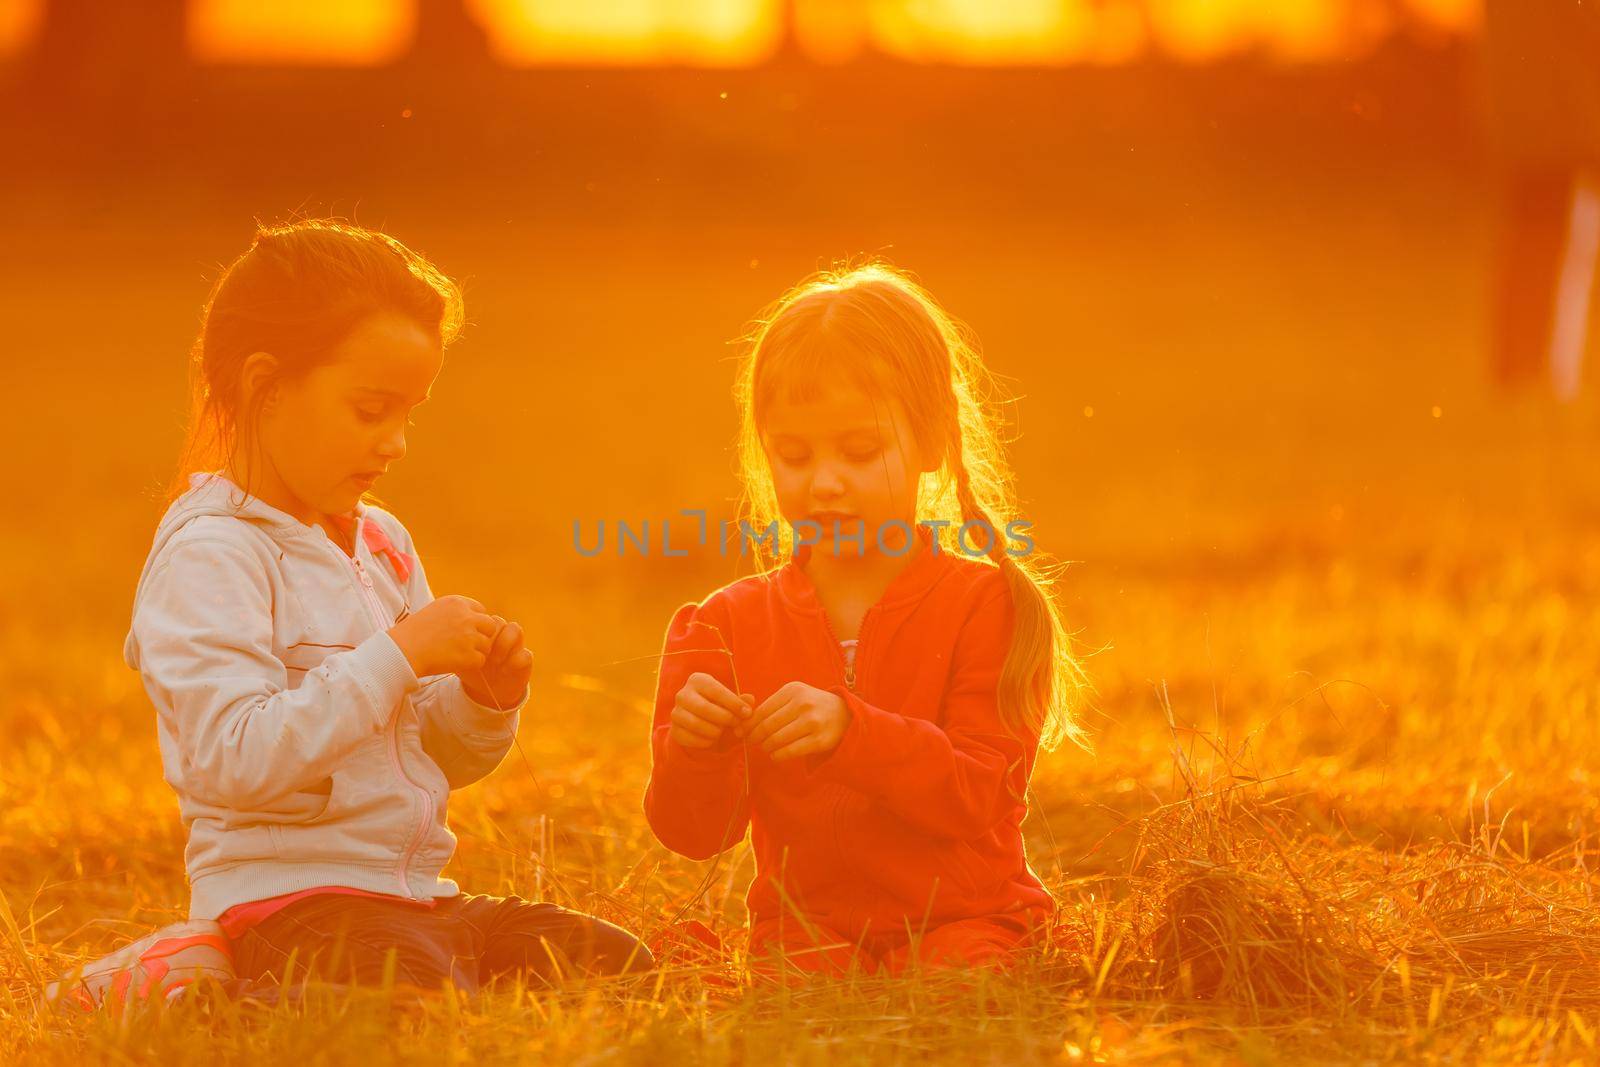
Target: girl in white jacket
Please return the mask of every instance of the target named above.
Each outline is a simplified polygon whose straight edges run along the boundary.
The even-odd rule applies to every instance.
[[[650,966],[649,952],[620,927],[548,903],[466,894],[440,873],[456,846],[445,817],[449,793],[490,773],[511,746],[532,667],[521,629],[464,596],[433,597],[410,537],[396,518],[363,497],[404,452],[409,412],[427,398],[461,320],[460,292],[431,263],[387,235],[329,221],[261,229],[213,289],[195,351],[196,407],[175,498],[160,524],[140,581],[124,656],[140,673],[157,711],[164,775],[176,791],[189,834],[185,862],[192,890],[188,936],[220,925],[239,981],[253,985],[279,978],[291,953],[329,979],[359,984],[379,981],[392,952],[398,981],[434,990],[447,980],[468,991],[510,972],[552,980],[561,972],[614,973]]]

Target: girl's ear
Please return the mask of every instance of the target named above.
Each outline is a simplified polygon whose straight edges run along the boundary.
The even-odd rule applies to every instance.
[[[263,411],[270,407],[276,393],[275,385],[279,372],[279,361],[270,353],[258,351],[247,356],[240,371],[240,393],[241,407],[248,408],[253,401],[259,400]]]

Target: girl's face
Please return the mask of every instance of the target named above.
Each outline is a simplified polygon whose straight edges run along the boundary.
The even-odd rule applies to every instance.
[[[426,400],[443,363],[440,340],[409,318],[385,311],[362,321],[330,355],[330,359],[296,379],[275,382],[256,428],[265,477],[260,496],[307,523],[352,511],[362,495],[405,453],[410,411]],[[283,499],[281,503],[266,495],[274,488]]]
[[[813,552],[849,557],[878,553],[880,529],[883,545],[894,555],[907,543],[905,530],[885,524],[895,521],[914,525],[920,473],[930,467],[920,456],[902,404],[895,398],[875,397],[852,383],[831,384],[816,398],[802,403],[775,398],[763,420],[761,439],[771,468],[779,508],[788,524],[809,520],[820,524],[821,532],[802,527],[802,534],[815,539]],[[836,544],[832,533],[836,519],[840,535]]]

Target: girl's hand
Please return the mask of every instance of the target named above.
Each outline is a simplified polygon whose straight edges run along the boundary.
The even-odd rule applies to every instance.
[[[795,681],[785,684],[757,707],[746,726],[750,741],[759,745],[776,762],[830,752],[838,745],[853,717],[845,700],[836,694]]]
[[[523,631],[519,624],[509,622],[498,616],[492,616],[501,627],[492,642],[481,670],[458,672],[467,695],[480,705],[504,710],[516,706],[523,694],[531,677],[532,655],[525,645]]]
[[[670,738],[686,748],[707,749],[717,744],[728,728],[744,722],[750,716],[754,703],[753,695],[736,695],[716,678],[702,671],[691,675],[676,695],[671,717]]]
[[[463,596],[449,595],[437,599],[397,623],[387,631],[405,656],[417,677],[477,670],[483,667],[487,655],[501,625],[479,602]]]

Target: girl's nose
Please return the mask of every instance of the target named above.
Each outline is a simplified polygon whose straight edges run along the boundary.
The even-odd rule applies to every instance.
[[[822,463],[817,466],[811,482],[810,490],[813,496],[820,499],[827,499],[839,496],[845,488],[843,480],[833,466],[827,463]]]
[[[387,436],[380,442],[379,451],[384,457],[392,462],[401,458],[405,455],[407,449],[404,429],[402,428]]]

